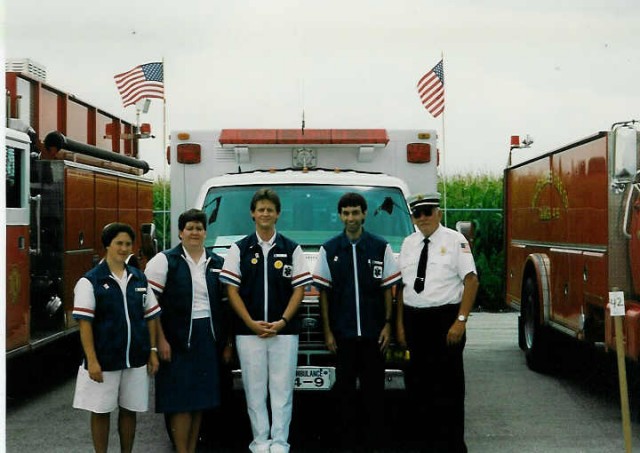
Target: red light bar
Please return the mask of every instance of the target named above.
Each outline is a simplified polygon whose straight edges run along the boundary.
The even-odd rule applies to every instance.
[[[387,144],[389,140],[386,129],[308,129],[303,132],[298,129],[223,129],[220,135],[219,142],[223,145],[259,145],[282,144],[302,145],[315,144],[332,144],[337,145],[356,144]]]

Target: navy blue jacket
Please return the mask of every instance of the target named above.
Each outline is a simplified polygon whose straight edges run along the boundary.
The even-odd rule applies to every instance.
[[[292,279],[293,254],[298,244],[277,232],[274,244],[267,255],[268,303],[267,322],[274,322],[280,320],[288,304],[293,292]],[[241,284],[239,288],[239,293],[252,319],[265,320],[264,279],[264,256],[256,234],[251,234],[236,243],[240,252]],[[279,334],[298,334],[300,330],[300,322],[298,318],[294,317]],[[245,335],[256,335],[240,320],[236,325],[236,334]]]
[[[358,338],[357,327],[356,294],[352,244],[344,232],[323,244],[329,269],[331,274],[332,286],[329,288],[321,287],[327,294],[329,305],[329,319],[332,332],[338,338]],[[384,287],[382,285],[384,270],[384,261],[387,241],[364,230],[356,246],[357,273],[359,290],[359,312],[362,337],[377,339],[385,323]]]
[[[171,347],[186,350],[190,347],[192,320],[193,291],[192,278],[183,247],[179,245],[165,252],[168,263],[168,270],[163,292],[159,299],[162,311],[161,321],[164,334]],[[226,334],[223,330],[227,311],[222,303],[223,291],[219,275],[224,260],[218,255],[205,249],[207,262],[205,278],[208,292],[211,315],[211,327],[214,338],[218,341],[226,341]]]
[[[83,275],[93,285],[96,304],[92,325],[95,349],[98,360],[103,371],[111,371],[143,366],[148,362],[150,351],[150,340],[144,306],[148,286],[146,277],[140,270],[127,265],[125,270],[130,275],[126,291],[126,309],[121,289],[118,283],[112,276],[105,260]],[[85,357],[85,369],[88,364]]]

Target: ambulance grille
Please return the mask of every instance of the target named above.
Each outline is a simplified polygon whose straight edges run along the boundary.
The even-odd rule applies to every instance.
[[[314,350],[321,349],[323,353],[327,353],[324,344],[324,337],[320,313],[319,300],[319,295],[317,289],[309,284],[305,289],[305,296],[299,308],[298,315],[301,321],[300,350]],[[307,267],[311,273],[314,269],[319,256],[317,253],[306,252],[304,255],[306,260]]]
[[[301,350],[316,349],[320,349],[325,350],[323,333],[318,298],[305,297],[299,308],[298,315],[301,322],[301,330],[299,340],[299,346]]]

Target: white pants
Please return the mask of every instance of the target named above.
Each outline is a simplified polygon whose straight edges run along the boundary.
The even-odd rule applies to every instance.
[[[297,360],[298,335],[279,335],[265,339],[250,335],[237,335],[236,341],[248,411],[254,439],[248,447],[252,453],[289,453],[288,437],[293,405],[293,391]],[[272,422],[270,430],[267,406],[267,392],[270,396]]]

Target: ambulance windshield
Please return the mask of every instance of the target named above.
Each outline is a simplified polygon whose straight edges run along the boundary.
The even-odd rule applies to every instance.
[[[398,188],[384,187],[326,185],[284,185],[270,186],[280,197],[282,208],[276,227],[277,231],[297,242],[307,251],[317,250],[325,241],[342,231],[344,227],[337,212],[337,202],[345,192],[354,192],[362,194],[367,202],[368,208],[364,227],[368,231],[381,236],[389,242],[394,252],[398,253],[403,239],[414,231],[403,194]],[[202,208],[207,216],[207,232],[206,247],[213,247],[215,251],[224,253],[224,249],[256,229],[250,214],[250,204],[253,194],[261,187],[255,186],[234,186],[232,187],[214,187],[209,190]]]

